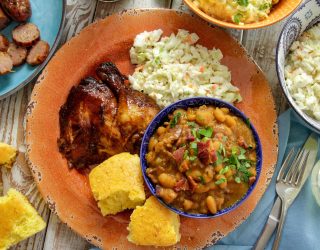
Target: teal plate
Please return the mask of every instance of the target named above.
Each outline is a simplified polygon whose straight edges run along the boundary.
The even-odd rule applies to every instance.
[[[3,99],[34,80],[45,66],[53,55],[59,44],[64,26],[66,0],[30,0],[32,8],[32,15],[29,21],[37,25],[41,34],[41,39],[47,41],[50,45],[50,53],[46,60],[40,65],[35,67],[31,66],[26,63],[21,66],[14,67],[13,72],[2,76],[0,76],[0,99]],[[10,25],[0,32],[12,41],[11,30],[20,23],[12,22]]]

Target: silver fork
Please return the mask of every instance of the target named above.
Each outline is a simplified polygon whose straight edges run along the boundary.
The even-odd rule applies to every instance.
[[[276,237],[272,249],[275,250],[279,248],[281,237],[283,227],[288,208],[291,204],[293,199],[296,197],[295,193],[301,188],[302,184],[302,178],[306,169],[308,157],[309,157],[310,151],[304,148],[305,149],[300,150],[292,163],[289,169],[290,164],[286,164],[286,168],[281,168],[281,169],[277,177],[276,191],[282,202],[282,207]]]
[[[253,250],[264,250],[269,241],[276,227],[277,227],[280,215],[281,207],[281,200],[278,196],[271,211],[267,221],[262,232],[253,248]],[[294,153],[295,149],[293,148],[292,148],[285,159],[282,164],[279,172],[278,177],[281,172],[288,167],[294,158]]]

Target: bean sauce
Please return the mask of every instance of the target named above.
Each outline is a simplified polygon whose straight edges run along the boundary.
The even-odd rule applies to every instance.
[[[156,186],[156,194],[165,202],[178,209],[189,213],[204,214],[213,214],[232,205],[244,196],[248,189],[256,180],[256,144],[249,124],[245,123],[242,119],[232,114],[228,109],[204,105],[200,107],[184,109],[178,109],[169,115],[167,122],[160,126],[150,140],[146,157],[148,166],[147,175]]]

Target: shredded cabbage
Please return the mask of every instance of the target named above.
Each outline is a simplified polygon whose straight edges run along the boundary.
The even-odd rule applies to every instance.
[[[220,50],[214,48],[210,50],[196,43],[199,39],[198,35],[184,30],[179,30],[177,34],[172,34],[168,37],[162,37],[163,31],[159,29],[149,32],[144,32],[136,36],[133,46],[130,50],[131,63],[138,64],[133,75],[129,76],[129,80],[133,88],[137,90],[142,91],[155,99],[160,106],[166,106],[180,99],[197,96],[205,96],[218,98],[231,103],[242,100],[239,89],[231,84],[231,76],[230,72],[226,66],[221,64],[221,60],[223,56]]]
[[[320,23],[302,34],[302,36],[296,41],[295,41],[290,49],[290,52],[286,60],[285,72],[286,84],[290,93],[298,106],[301,109],[309,115],[319,121],[320,121]]]

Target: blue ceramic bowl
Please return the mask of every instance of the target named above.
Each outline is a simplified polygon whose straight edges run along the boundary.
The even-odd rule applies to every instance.
[[[204,105],[209,105],[222,108],[223,107],[228,108],[231,112],[233,114],[241,118],[246,123],[250,120],[239,110],[230,104],[225,102],[218,99],[211,98],[205,97],[195,97],[181,100],[174,103],[160,111],[147,128],[143,138],[141,147],[140,152],[140,158],[143,176],[146,183],[152,194],[165,206],[174,212],[180,215],[192,218],[212,218],[220,216],[229,212],[235,209],[243,203],[248,197],[251,193],[255,186],[259,178],[261,172],[262,162],[262,149],[260,140],[256,131],[252,124],[249,125],[251,129],[257,146],[256,150],[257,158],[257,163],[256,168],[257,174],[255,183],[251,186],[245,195],[233,205],[229,207],[219,211],[215,214],[193,214],[182,211],[175,208],[166,203],[156,195],[156,191],[155,186],[150,179],[146,174],[147,164],[145,157],[148,151],[148,146],[150,139],[157,129],[160,126],[166,121],[168,120],[168,115],[172,113],[177,109],[186,109],[189,107],[198,107]]]
[[[278,43],[276,57],[276,65],[278,77],[280,84],[290,106],[294,109],[295,113],[300,120],[302,120],[302,123],[315,132],[320,134],[320,122],[316,120],[309,116],[300,109],[295,102],[290,93],[287,87],[284,74],[285,60],[288,54],[290,48],[292,44],[303,32],[307,30],[320,21],[320,0],[306,0],[294,13],[288,20],[285,24],[280,36]]]
[[[13,69],[14,72],[1,76],[0,77],[0,100],[12,94],[35,79],[51,58],[58,47],[61,38],[65,20],[65,12],[66,0],[30,0],[32,11],[32,15],[29,21],[37,25],[40,31],[41,39],[47,41],[50,46],[50,52],[46,60],[40,66],[31,66],[26,63]],[[0,31],[1,34],[3,34],[12,41],[11,31],[20,23],[15,22],[11,22],[9,26]]]

